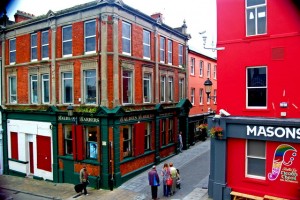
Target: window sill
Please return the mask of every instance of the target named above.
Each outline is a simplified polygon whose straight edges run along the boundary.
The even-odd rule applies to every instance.
[[[145,150],[144,154],[138,156],[134,156],[123,158],[123,160],[119,163],[123,164],[127,162],[129,162],[139,158],[141,158],[150,154],[154,153],[156,151],[150,150]]]
[[[264,185],[268,185],[266,180],[261,179],[257,179],[249,177],[244,177],[243,182],[245,182],[255,184]]]
[[[270,38],[270,35],[268,34],[263,34],[259,35],[256,35],[246,36],[242,39],[245,40],[255,40],[266,39]]]
[[[7,160],[11,161],[23,164],[27,164],[30,162],[26,161],[23,161],[11,158],[10,158]]]

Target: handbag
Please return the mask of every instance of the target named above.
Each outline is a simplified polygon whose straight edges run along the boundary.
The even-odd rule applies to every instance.
[[[173,184],[173,179],[172,178],[168,178],[166,181],[166,183],[169,187],[170,186]]]

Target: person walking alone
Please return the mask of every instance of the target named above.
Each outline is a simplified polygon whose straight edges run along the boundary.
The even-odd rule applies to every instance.
[[[182,132],[180,131],[178,135],[179,151],[182,152],[183,145],[182,136]]]
[[[89,182],[88,181],[88,175],[87,171],[86,166],[82,166],[84,167],[80,170],[80,181],[82,184],[83,185],[84,195],[88,195],[87,190],[86,188]]]
[[[153,166],[151,170],[148,173],[148,177],[149,185],[151,186],[151,190],[152,198],[153,200],[157,200],[158,198],[157,199],[157,194],[158,188],[160,181],[156,168],[156,166]]]

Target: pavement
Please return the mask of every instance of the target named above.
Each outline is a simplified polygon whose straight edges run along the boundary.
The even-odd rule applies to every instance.
[[[122,184],[120,187],[114,189],[113,191],[100,189],[88,188],[87,187],[89,195],[87,196],[75,193],[73,184],[63,183],[55,183],[47,181],[33,179],[28,177],[24,178],[15,176],[5,175],[0,175],[0,190],[4,191],[7,190],[39,197],[42,199],[67,200],[85,199],[86,200],[151,200],[151,193],[147,177],[148,170]],[[210,139],[198,142],[187,150],[185,150],[181,153],[172,157],[158,165],[156,169],[161,169],[164,162],[173,162],[175,167],[181,168],[196,158],[210,150]],[[208,179],[208,173],[207,176],[201,180],[193,187],[191,192],[187,194],[183,192],[184,188],[183,188],[175,195],[167,198],[162,196],[162,187],[159,187],[158,197],[161,200],[167,199],[172,200],[210,200],[207,193]],[[185,195],[180,195],[180,193]]]

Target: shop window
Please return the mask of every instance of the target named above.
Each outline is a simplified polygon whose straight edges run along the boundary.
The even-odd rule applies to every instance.
[[[127,157],[131,157],[132,155],[132,127],[130,126],[125,126],[123,129],[123,157],[125,158]]]
[[[15,64],[16,62],[16,39],[14,38],[15,39],[10,39],[9,44],[9,52],[10,50],[9,54],[10,64]]]
[[[72,125],[64,125],[64,134],[65,150],[65,155],[72,155],[73,153],[73,140]]]
[[[161,76],[160,87],[160,98],[161,102],[165,102],[166,90],[166,76]]]
[[[96,70],[85,70],[84,73],[84,102],[87,104],[96,104]]]
[[[257,140],[247,140],[246,167],[246,176],[251,178],[264,179],[265,179],[266,161],[266,143],[265,141]]]
[[[49,31],[43,31],[41,35],[41,39],[42,45],[41,43],[42,58],[43,60],[48,59],[49,59]]]
[[[169,136],[168,134],[169,140],[169,142],[174,142],[174,130],[173,132],[174,126],[173,119],[169,119],[169,126],[168,130]]]
[[[131,24],[130,24],[126,22],[122,22],[122,53],[124,54],[131,55]]]
[[[144,149],[146,150],[150,150],[151,140],[151,123],[146,123],[145,127],[144,131],[145,129],[145,140],[144,145],[145,143]]]
[[[62,28],[62,49],[63,57],[72,56],[72,26],[66,26]]]
[[[267,92],[267,84],[266,86],[267,80],[267,71],[266,67],[251,67],[247,68],[247,108],[266,108]]]
[[[161,63],[165,63],[165,38],[161,36],[160,39],[160,61]]]
[[[145,59],[149,59],[150,60],[151,45],[150,42],[150,31],[144,30],[143,31],[143,56]]]
[[[267,19],[266,10],[266,0],[254,0],[256,1],[250,0],[246,0],[246,20],[247,36],[257,35],[266,33],[266,27],[267,23],[266,17]]]
[[[11,139],[11,158],[16,160],[20,159],[18,157],[18,133],[16,132],[12,132],[10,133]]]
[[[31,34],[31,61],[36,61],[37,59],[37,34],[35,33],[33,34]]]
[[[84,23],[84,28],[85,46],[85,53],[95,53],[96,51],[96,21],[94,20],[90,21],[88,21]]]
[[[91,159],[97,159],[98,157],[98,153],[97,136],[97,127],[87,127],[85,128],[86,142],[86,158]]]
[[[172,65],[173,50],[172,44],[173,46],[173,44],[171,40],[168,40],[168,64]]]

